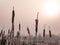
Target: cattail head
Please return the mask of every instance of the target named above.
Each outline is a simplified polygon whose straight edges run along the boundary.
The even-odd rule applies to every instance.
[[[14,6],[13,6],[12,17],[12,24],[14,21],[15,11],[14,10]]]
[[[21,25],[19,23],[19,31],[21,29]]]
[[[50,38],[52,37],[51,32],[51,30],[49,30],[49,34]]]
[[[44,38],[45,36],[45,26],[47,25],[44,24],[43,35]]]
[[[20,33],[18,31],[17,33],[17,37],[19,37]]]
[[[43,37],[45,37],[45,28],[43,31]]]
[[[27,27],[28,34],[30,34],[29,28]]]
[[[51,38],[52,37],[51,33],[50,26],[48,26],[49,30],[49,37]]]

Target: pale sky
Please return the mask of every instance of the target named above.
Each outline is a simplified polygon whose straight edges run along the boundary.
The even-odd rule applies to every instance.
[[[14,5],[15,15],[15,34],[16,36],[16,32],[20,29],[18,29],[19,27],[18,26],[20,22],[21,26],[21,35],[28,35],[27,30],[27,25],[29,28],[32,36],[33,35],[35,34],[35,21],[37,14],[38,11],[39,13],[39,18],[38,16],[39,20],[38,31],[38,35],[39,33],[42,34],[44,26],[45,23],[46,25],[46,33],[47,35],[49,30],[48,29],[48,25],[49,25],[52,32],[52,34],[59,35],[60,35],[60,0],[0,0],[0,31],[3,27],[4,25],[4,29],[6,32],[7,35],[7,31],[10,27],[11,30],[11,23],[12,13],[13,7]]]

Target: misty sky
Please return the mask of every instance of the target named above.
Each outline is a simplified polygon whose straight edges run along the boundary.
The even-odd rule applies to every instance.
[[[38,27],[39,25],[38,30],[38,35],[39,33],[42,34],[44,26],[45,23],[46,25],[46,33],[47,35],[49,30],[48,29],[48,25],[49,25],[52,32],[52,34],[59,35],[60,35],[60,0],[0,0],[0,31],[4,26],[4,30],[6,31],[6,35],[9,28],[10,30],[11,28],[11,23],[12,13],[13,7],[14,5],[15,15],[15,25],[14,23],[15,27],[15,34],[16,36],[16,32],[20,29],[19,28],[18,26],[20,22],[21,26],[21,35],[28,35],[27,30],[27,25],[29,28],[32,36],[33,35],[35,34],[35,21],[37,14],[38,11],[39,13],[39,19],[38,17],[39,21],[39,23]],[[53,2],[59,3],[57,5],[57,14],[52,14],[56,16],[48,16],[46,15],[50,15],[44,12],[46,10],[42,9],[44,8],[44,4],[46,4],[50,2],[48,1]]]

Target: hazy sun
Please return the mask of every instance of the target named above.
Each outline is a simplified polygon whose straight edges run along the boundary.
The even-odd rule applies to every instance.
[[[45,12],[48,16],[52,16],[58,13],[58,6],[57,2],[49,2],[45,4],[44,4],[43,8],[44,14]]]

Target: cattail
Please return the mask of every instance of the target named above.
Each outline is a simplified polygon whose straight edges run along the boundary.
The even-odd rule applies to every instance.
[[[1,35],[3,32],[3,30],[1,30]]]
[[[45,24],[44,24],[43,35],[44,38],[45,36]]]
[[[52,37],[51,32],[51,30],[49,30],[49,34],[50,38]]]
[[[19,23],[19,31],[21,29],[21,25]]]
[[[27,27],[28,34],[30,34],[29,28]]]
[[[45,37],[45,28],[43,31],[43,37]]]
[[[12,26],[11,37],[14,37],[14,21],[15,13],[14,8],[13,6],[12,17]]]
[[[17,39],[19,37],[20,33],[18,31],[17,34]]]
[[[12,24],[14,22],[14,18],[15,14],[14,8],[13,6],[12,17]]]
[[[52,37],[51,33],[50,26],[48,26],[49,30],[49,37],[51,38]]]
[[[37,14],[37,19],[35,20],[36,24],[35,29],[36,27],[35,31],[35,35],[37,36],[38,28],[38,17],[39,11]]]

